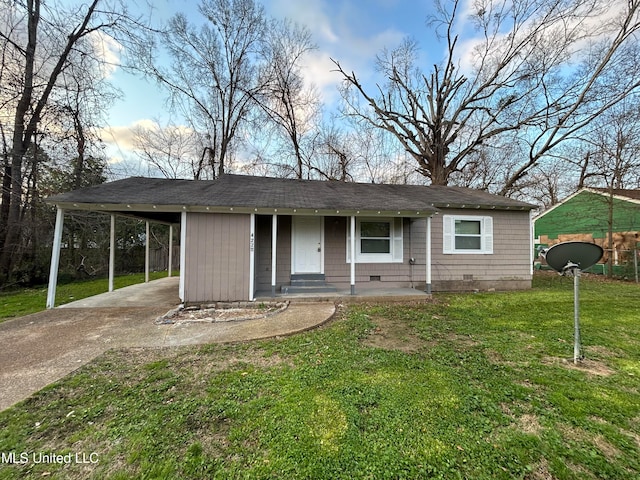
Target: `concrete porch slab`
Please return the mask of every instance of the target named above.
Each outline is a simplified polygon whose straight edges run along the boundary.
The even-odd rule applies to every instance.
[[[256,292],[256,301],[289,300],[293,302],[300,302],[309,301],[313,302],[326,301],[337,303],[374,302],[380,301],[385,302],[424,301],[431,299],[432,295],[420,290],[409,288],[380,287],[374,288],[360,288],[356,286],[356,291],[353,296],[349,290],[339,289],[335,292],[288,294],[276,293],[276,297],[272,297],[271,292],[263,291]]]

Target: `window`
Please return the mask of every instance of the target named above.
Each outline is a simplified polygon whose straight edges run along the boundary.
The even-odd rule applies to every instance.
[[[492,217],[460,216],[445,215],[443,218],[443,253],[448,254],[493,254],[493,232]]]
[[[403,251],[402,218],[357,218],[356,223],[356,263],[391,263],[396,262],[401,263],[403,260]],[[347,221],[347,262],[350,263],[350,230],[349,221]]]
[[[391,222],[375,221],[361,221],[359,225],[360,227],[360,253],[391,253]]]

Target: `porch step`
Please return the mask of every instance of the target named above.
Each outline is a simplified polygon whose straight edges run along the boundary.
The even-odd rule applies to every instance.
[[[325,285],[325,274],[292,274],[291,277],[291,286],[304,287],[321,286]]]
[[[334,286],[326,283],[324,274],[292,274],[290,285],[283,285],[281,288],[281,293],[285,294],[304,293],[326,293],[335,292],[338,290]]]

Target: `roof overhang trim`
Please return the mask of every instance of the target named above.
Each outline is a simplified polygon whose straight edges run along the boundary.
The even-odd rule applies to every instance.
[[[449,203],[433,203],[434,208],[443,209],[454,209],[477,210],[489,210],[512,211],[529,211],[535,209],[535,206],[531,205],[511,206],[505,206],[489,204],[485,204],[469,203],[465,204]]]
[[[84,210],[119,213],[134,212],[174,213],[183,212],[220,213],[251,214],[260,214],[271,215],[275,214],[290,215],[350,216],[355,215],[390,217],[426,217],[438,212],[436,208],[421,210],[390,210],[382,209],[378,210],[332,209],[325,209],[258,207],[216,206],[170,205],[125,204],[60,202],[55,205],[66,210]]]
[[[358,216],[405,217],[425,217],[437,214],[443,209],[490,210],[523,211],[530,210],[524,206],[520,207],[472,204],[436,204],[428,209],[404,210],[392,210],[384,209],[376,210],[364,209],[360,210],[354,209],[324,209],[264,207],[212,206],[178,205],[169,205],[94,203],[61,202],[55,205],[66,210],[83,210],[120,213],[125,214],[130,211],[133,216],[135,212],[166,213],[192,212],[213,213],[259,214],[268,215],[278,214],[285,215]]]

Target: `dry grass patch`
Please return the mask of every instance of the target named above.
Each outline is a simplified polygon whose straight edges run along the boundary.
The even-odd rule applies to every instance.
[[[584,372],[590,375],[602,377],[611,376],[617,372],[600,360],[586,359],[580,360],[577,364],[573,362],[573,359],[557,357],[543,357],[541,361],[543,365],[553,365]]]
[[[375,326],[368,336],[363,339],[362,343],[367,346],[389,350],[396,350],[408,353],[414,353],[420,350],[426,344],[417,335],[414,327],[404,320],[398,320],[382,316],[373,316],[369,318]]]
[[[550,473],[548,462],[542,457],[541,461],[534,465],[531,473],[525,477],[525,480],[555,480],[556,478]]]
[[[581,428],[568,425],[560,425],[558,428],[563,437],[568,441],[574,443],[588,443],[594,446],[610,462],[614,462],[624,454],[615,446],[605,439],[603,435],[599,434],[594,434]]]
[[[525,414],[520,417],[516,419],[516,427],[524,433],[538,435],[542,432],[543,428],[540,424],[537,416],[532,414]]]

